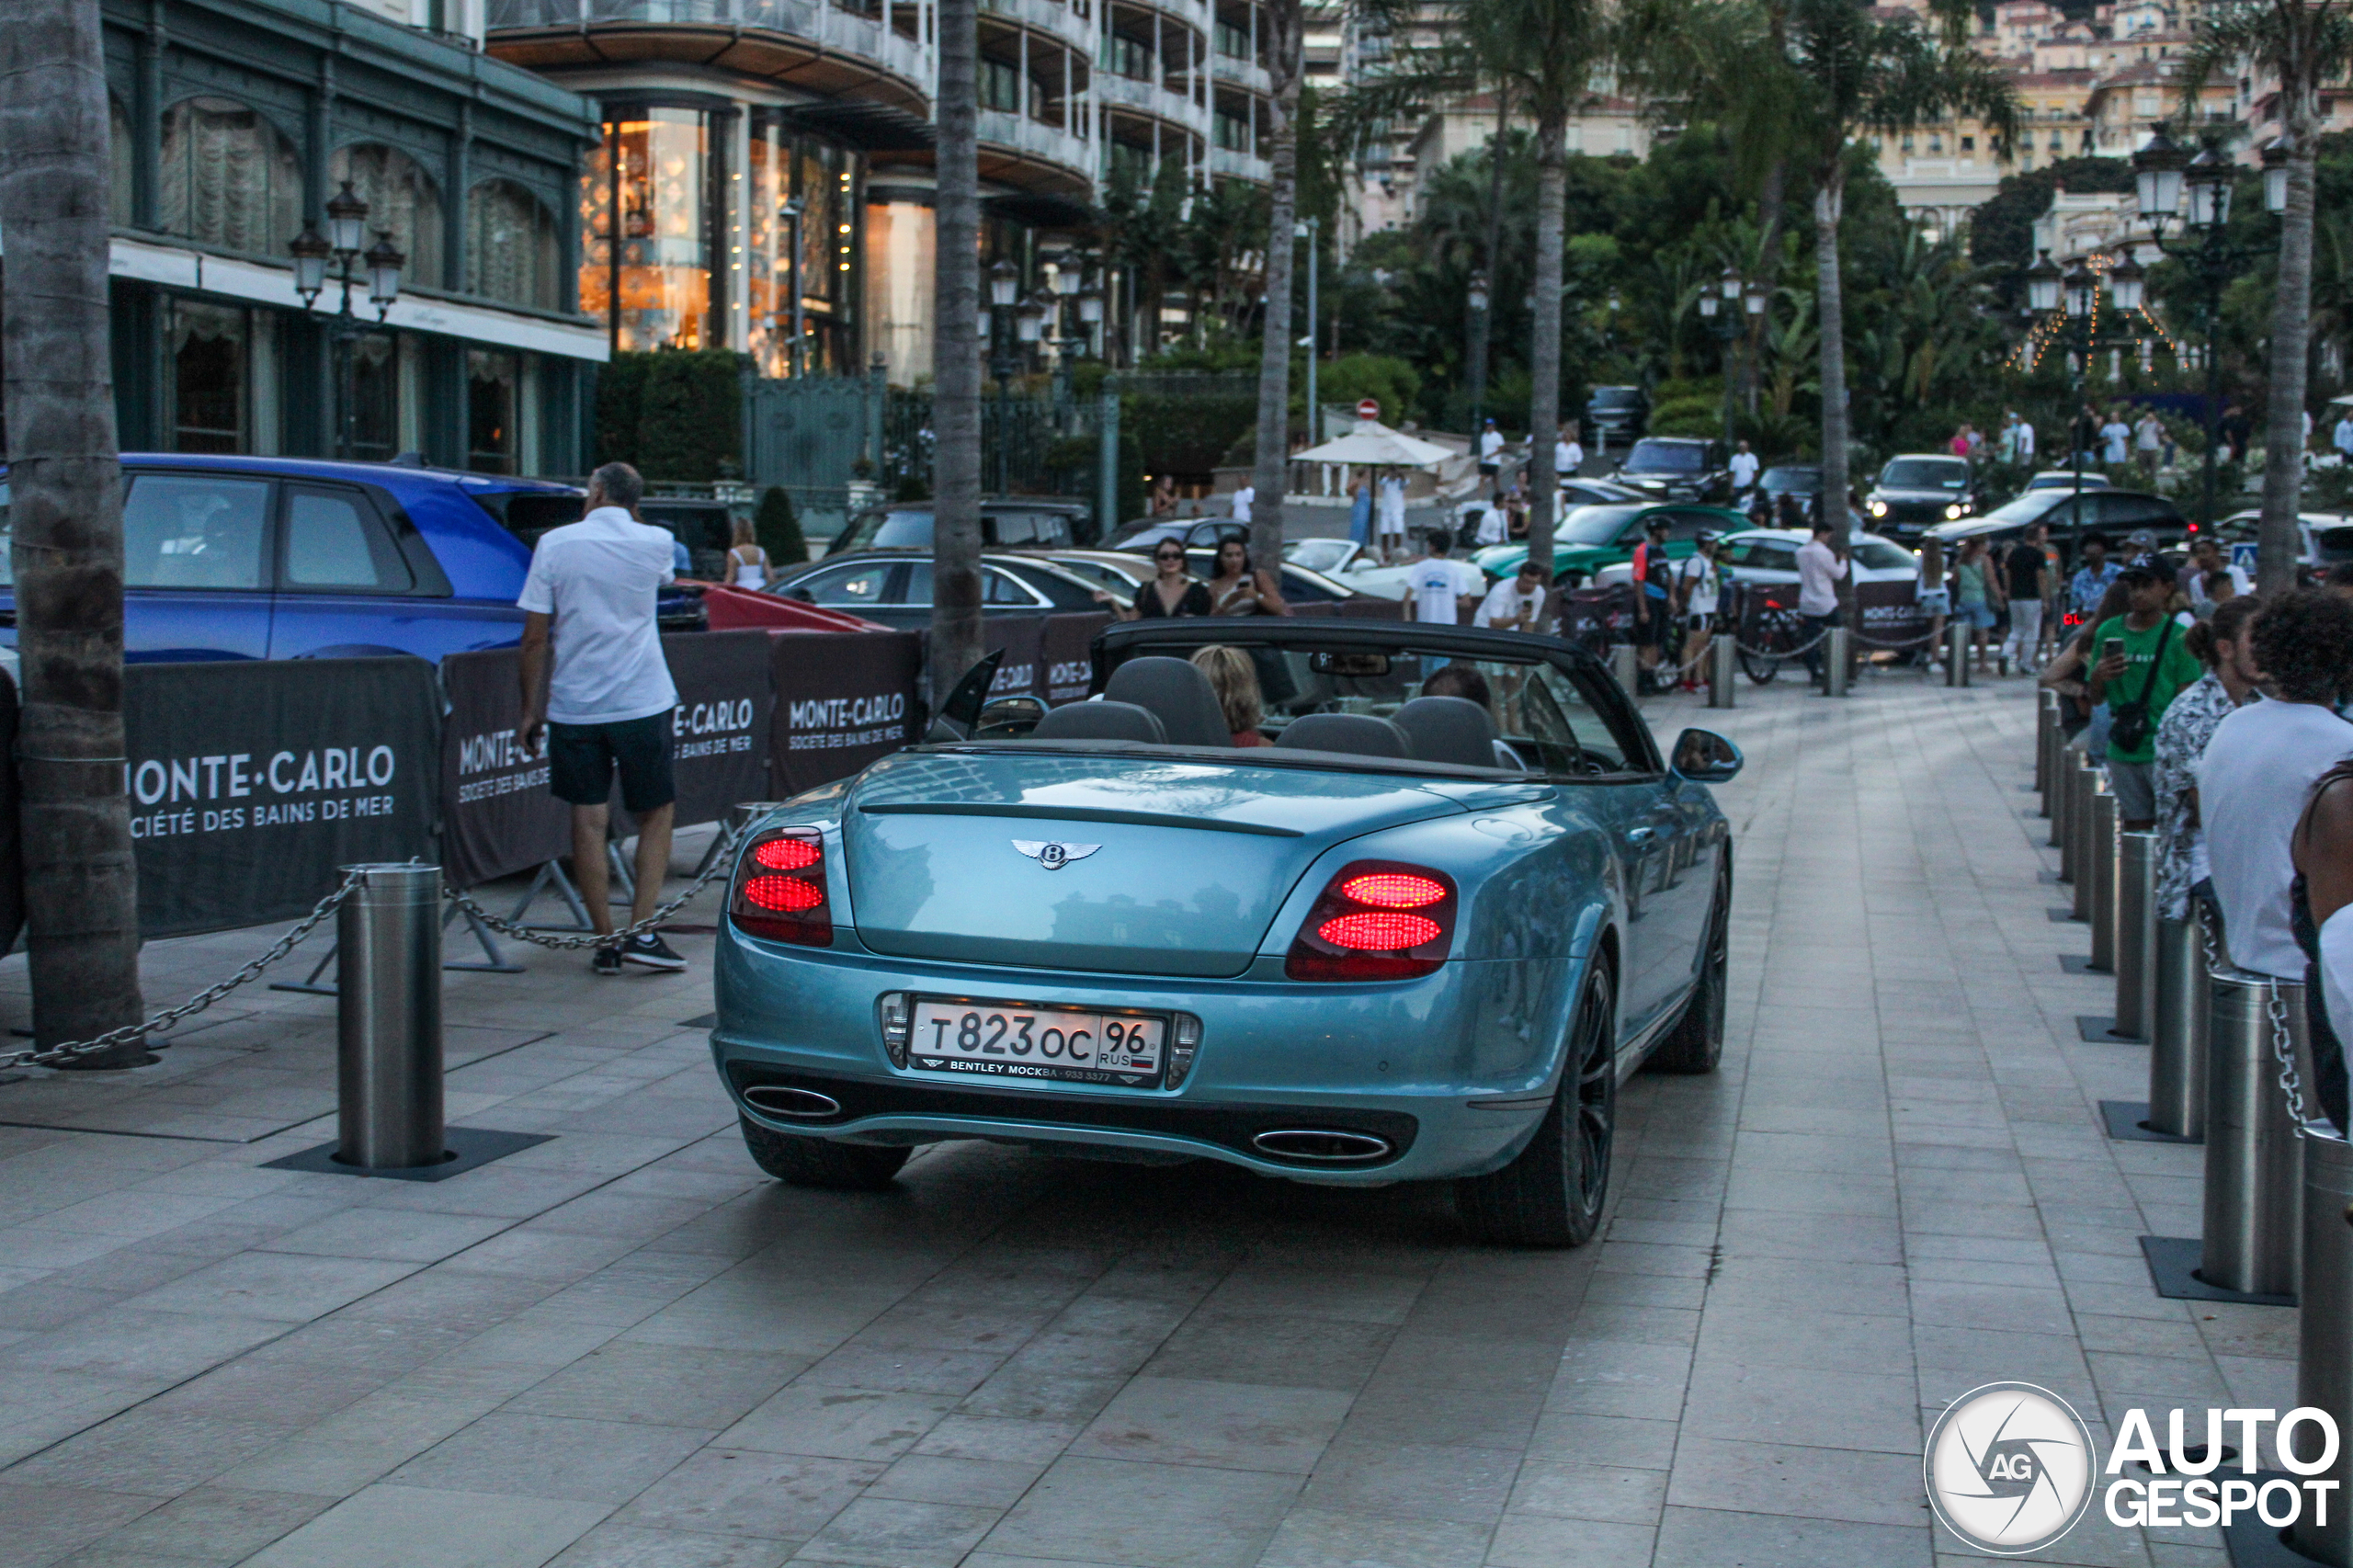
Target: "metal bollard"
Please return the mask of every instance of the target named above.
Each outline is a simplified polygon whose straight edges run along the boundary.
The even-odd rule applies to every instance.
[[[2114,923],[2115,1021],[2111,1032],[2121,1038],[2147,1040],[2155,1007],[2154,992],[2156,835],[2153,831],[2120,832],[2115,872]]]
[[[2115,796],[2107,790],[2104,782],[2092,799],[2091,827],[2086,844],[2086,876],[2081,880],[2089,886],[2088,917],[2091,927],[2091,953],[2089,968],[2097,972],[2112,972],[2115,967],[2119,835]]]
[[[440,867],[413,864],[381,864],[358,867],[363,880],[338,911],[338,1162],[366,1169],[403,1169],[439,1164],[446,1158],[441,971]]]
[[[2076,759],[2083,752],[2073,742],[2062,740],[2054,753],[2054,771],[2052,780],[2049,844],[2063,850],[2062,881],[2067,880],[2064,852],[2070,828],[2073,780]]]
[[[2052,751],[2051,740],[2053,730],[2053,705],[2056,694],[2046,689],[2039,692],[2034,731],[2035,745],[2033,787],[2040,800],[2040,812],[2046,817],[2049,813],[2049,799],[2052,771]]]
[[[2077,787],[2075,819],[2071,825],[2071,841],[2074,852],[2075,872],[2071,887],[2072,919],[2087,922],[2093,918],[2093,892],[2097,843],[2094,831],[2095,801],[2108,790],[2104,775],[2096,766],[2086,766]]]
[[[2302,1162],[2295,1128],[2279,1082],[2268,1007],[2276,988],[2293,1024],[2302,1022],[2301,985],[2230,968],[2210,975],[2205,1147],[2204,1233],[2200,1278],[2207,1284],[2245,1293],[2291,1295],[2298,1292],[2302,1245]]]
[[[1824,688],[1825,696],[1841,697],[1847,696],[1851,671],[1850,631],[1846,627],[1833,627],[1824,634],[1823,647]]]
[[[2299,1300],[2298,1404],[2327,1411],[2343,1433],[2353,1412],[2353,1145],[2324,1132],[2312,1132],[2302,1142],[2302,1276]],[[2353,1524],[2341,1503],[2328,1509],[2325,1526],[2313,1522],[2317,1509],[2304,1506],[2286,1532],[2288,1544],[2305,1555],[2341,1568],[2353,1562]],[[2335,1463],[2312,1478],[2336,1483],[2332,1500],[2344,1498],[2353,1480],[2353,1445],[2338,1443]],[[2289,1440],[2299,1460],[2318,1460],[2324,1449],[2314,1426],[2299,1423]]]
[[[1730,710],[1735,707],[1736,677],[1738,673],[1736,646],[1733,635],[1729,632],[1719,635],[1711,643],[1709,650],[1708,708]]]
[[[1964,620],[1949,622],[1946,632],[1947,654],[1946,686],[1952,687],[1968,687],[1972,685],[1969,665],[1971,628]]]
[[[1615,643],[1610,647],[1610,665],[1613,676],[1629,698],[1638,697],[1640,670],[1637,649],[1631,643]]]
[[[2206,967],[2198,911],[2193,907],[2191,920],[2156,922],[2152,1014],[2145,1030],[2152,1042],[2148,1125],[2151,1130],[2190,1139],[2204,1138],[2208,1009],[2206,993]]]

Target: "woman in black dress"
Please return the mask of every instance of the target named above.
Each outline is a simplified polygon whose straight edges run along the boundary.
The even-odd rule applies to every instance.
[[[1131,606],[1120,606],[1108,594],[1098,591],[1093,596],[1099,602],[1110,607],[1121,621],[1155,618],[1206,617],[1211,613],[1211,601],[1208,586],[1188,574],[1183,543],[1175,540],[1163,540],[1154,549],[1156,576],[1138,586]]]

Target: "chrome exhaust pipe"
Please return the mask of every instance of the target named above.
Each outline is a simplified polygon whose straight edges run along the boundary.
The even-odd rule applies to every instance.
[[[750,1087],[743,1092],[745,1101],[756,1109],[778,1117],[806,1119],[822,1119],[840,1114],[842,1107],[833,1097],[813,1090],[783,1085],[766,1085]]]
[[[1393,1151],[1388,1140],[1364,1133],[1335,1130],[1290,1129],[1267,1131],[1255,1135],[1251,1142],[1259,1152],[1280,1158],[1336,1165],[1363,1163],[1382,1158]]]

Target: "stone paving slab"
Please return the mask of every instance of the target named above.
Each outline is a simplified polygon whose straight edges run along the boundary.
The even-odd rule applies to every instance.
[[[1087,1164],[972,1142],[923,1150],[884,1195],[803,1193],[766,1180],[745,1157],[699,1033],[710,1006],[708,934],[679,934],[690,972],[594,981],[578,955],[518,951],[526,974],[449,973],[452,1119],[552,1140],[438,1185],[262,1169],[332,1129],[332,1002],[252,989],[180,1034],[157,1067],[101,1078],[33,1073],[0,1101],[0,1567],[773,1568],[787,1562],[986,1568],[1889,1568],[1984,1562],[1932,1527],[1919,1492],[1920,1434],[1951,1397],[1995,1378],[2040,1381],[2074,1402],[2099,1436],[2129,1403],[2292,1403],[2293,1312],[2154,1297],[2135,1238],[2198,1232],[2200,1150],[2106,1139],[2097,1102],[2145,1094],[2145,1048],[2081,1040],[2075,1017],[2110,1010],[2110,982],[2062,967],[2084,937],[2050,919],[2048,824],[2031,816],[2029,687],[2018,680],[1952,690],[1892,673],[1836,702],[1779,681],[1722,713],[1675,698],[1648,704],[1655,728],[1718,727],[1747,751],[1748,771],[1719,793],[1739,837],[1729,1040],[1720,1074],[1627,1085],[1612,1216],[1599,1244],[1558,1256],[1467,1245],[1434,1187],[1350,1192],[1273,1183],[1210,1165],[1162,1169]],[[2043,1562],[2222,1568],[2217,1532],[2116,1529],[2093,1516]],[[142,959],[153,997],[194,991],[276,936],[265,929],[153,944]],[[0,962],[0,1011],[24,1020],[22,959]]]

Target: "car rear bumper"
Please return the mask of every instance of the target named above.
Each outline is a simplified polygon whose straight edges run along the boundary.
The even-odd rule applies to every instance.
[[[1217,1159],[1271,1176],[1358,1186],[1459,1176],[1495,1169],[1526,1142],[1548,1107],[1558,1031],[1513,1017],[1527,1004],[1506,962],[1454,961],[1422,980],[1357,986],[1292,984],[1280,980],[1280,959],[1265,959],[1241,980],[1170,982],[1148,976],[1090,975],[879,959],[860,953],[790,954],[725,931],[719,944],[713,1059],[731,1097],[745,1115],[781,1133],[898,1144],[969,1138]],[[1201,1040],[1187,1080],[1176,1090],[955,1075],[893,1067],[881,1041],[875,1001],[887,991],[1051,1006],[1187,1012],[1202,1020]],[[1381,1141],[1380,1153],[1335,1161],[1259,1145],[1262,1135],[1282,1130],[1337,1132]],[[808,1092],[832,1104],[791,1096],[800,1114],[781,1114],[745,1097],[764,1085]]]

